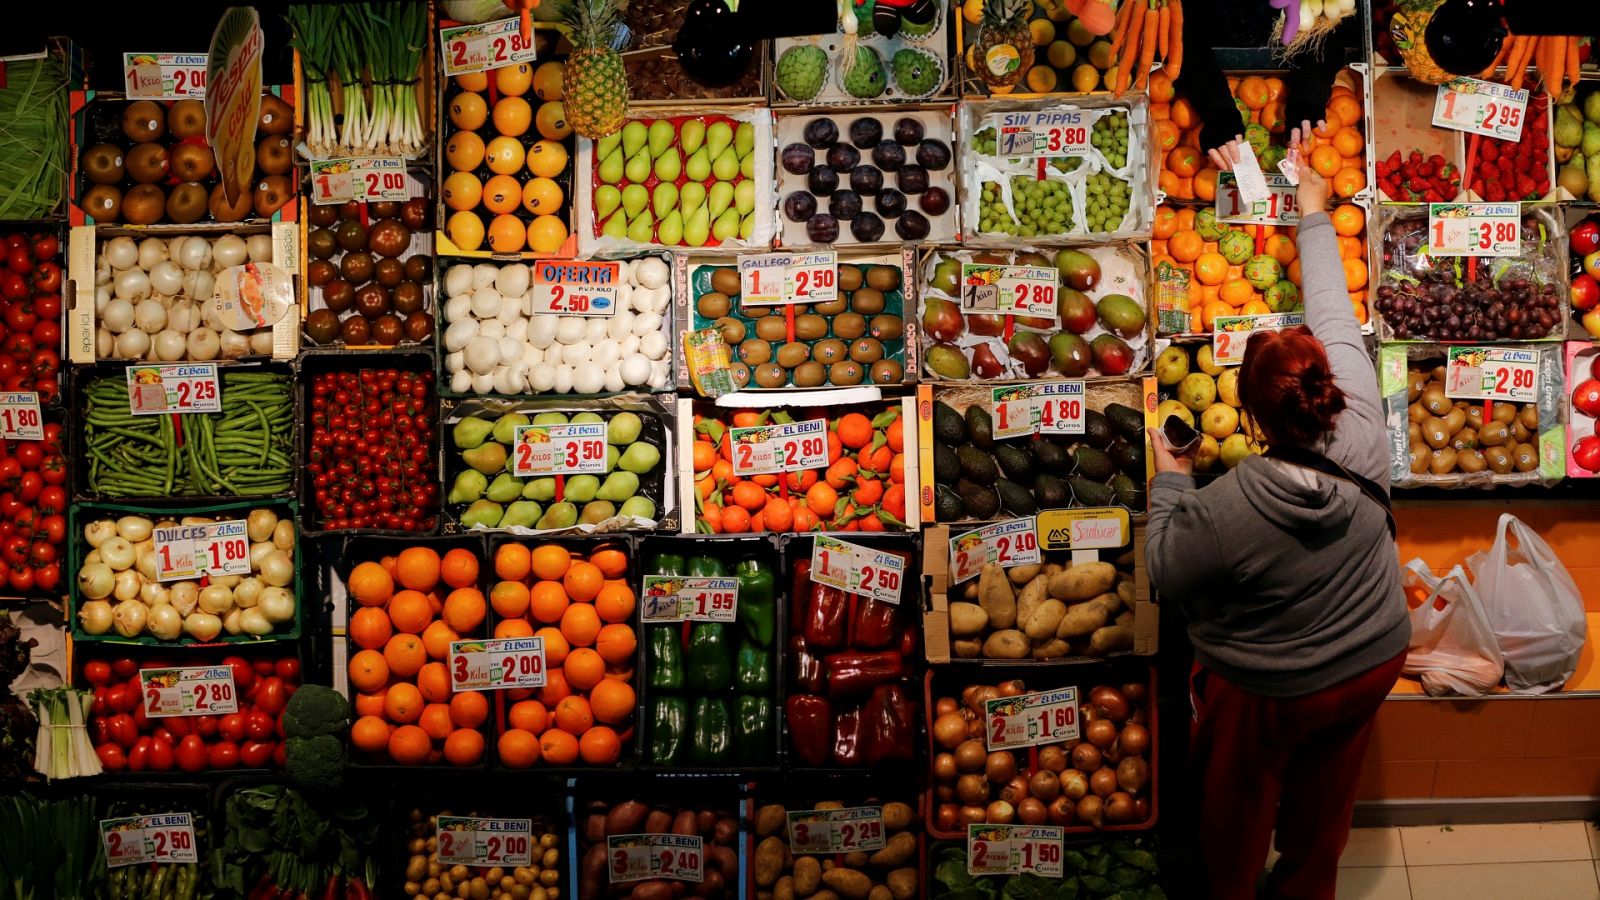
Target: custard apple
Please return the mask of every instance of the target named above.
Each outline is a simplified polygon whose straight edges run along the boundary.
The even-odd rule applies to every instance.
[[[827,55],[821,48],[816,46],[795,46],[788,49],[781,55],[776,67],[776,79],[779,89],[788,97],[795,100],[810,100],[820,92],[827,72]]]
[[[895,80],[901,91],[908,96],[922,96],[930,94],[938,88],[941,80],[941,70],[937,59],[931,54],[920,50],[907,48],[895,52],[892,61]]]
[[[855,64],[842,79],[842,85],[845,91],[854,97],[862,99],[873,99],[883,94],[886,89],[886,75],[882,61],[876,51],[868,47],[857,45]]]

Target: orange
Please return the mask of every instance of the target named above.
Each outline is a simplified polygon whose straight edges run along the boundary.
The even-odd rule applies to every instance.
[[[1267,239],[1265,243],[1265,252],[1273,257],[1282,265],[1287,265],[1296,258],[1297,252],[1293,238],[1283,234],[1275,234]]]
[[[873,427],[869,418],[861,413],[848,413],[839,419],[836,432],[843,446],[850,449],[859,449],[866,446],[873,440]]]
[[[488,115],[487,105],[480,94],[473,92],[463,92],[451,100],[448,112],[450,120],[457,129],[467,131],[475,131],[485,123]]]
[[[1174,259],[1181,263],[1193,262],[1198,259],[1203,251],[1204,243],[1198,232],[1190,230],[1183,230],[1173,234],[1168,244],[1168,249]]]
[[[446,146],[446,159],[451,168],[456,171],[470,172],[478,167],[485,157],[486,147],[482,139],[475,132],[459,132],[451,135]]]
[[[569,642],[575,647],[592,647],[601,628],[601,622],[593,606],[586,604],[574,604],[567,607],[560,619],[560,630]]]
[[[1169,103],[1175,98],[1175,91],[1172,78],[1163,70],[1151,73],[1149,80],[1149,87],[1152,103]]]
[[[482,245],[484,237],[484,226],[481,218],[474,212],[464,210],[453,213],[448,220],[446,228],[448,239],[462,250],[469,251],[476,250]]]
[[[716,448],[707,441],[695,441],[693,447],[693,464],[695,473],[701,473],[710,470],[716,461]]]
[[[459,635],[442,621],[433,621],[424,631],[422,635],[423,645],[429,657],[433,659],[443,659],[448,657],[449,643],[459,639]]]
[[[428,662],[417,674],[417,686],[424,699],[432,703],[447,703],[451,692],[449,673],[444,663],[438,662]]]
[[[587,647],[579,647],[571,651],[566,658],[562,668],[567,683],[575,690],[589,690],[601,681],[605,673],[605,664],[603,658],[594,650]]]
[[[529,589],[519,581],[499,581],[492,587],[489,599],[490,604],[498,616],[505,618],[522,616],[527,612],[532,598]]]
[[[483,621],[486,616],[486,604],[482,593],[475,588],[469,587],[462,587],[451,592],[445,601],[442,613],[443,620],[458,632],[465,633],[475,630]]]
[[[393,674],[400,677],[409,677],[416,674],[426,662],[428,657],[424,646],[420,638],[411,634],[398,634],[391,638],[385,645],[383,656]]]
[[[588,700],[578,695],[572,695],[561,700],[554,709],[554,726],[573,735],[581,735],[594,725],[594,717]]]
[[[1327,108],[1338,120],[1344,126],[1354,126],[1362,121],[1362,107],[1360,101],[1350,94],[1335,94],[1330,97]],[[1329,125],[1333,124],[1330,118]]]
[[[734,503],[748,511],[754,512],[761,509],[766,505],[767,494],[761,486],[751,481],[744,481],[733,486],[731,498]]]
[[[1221,254],[1214,252],[1208,252],[1201,255],[1195,262],[1195,275],[1202,284],[1209,285],[1220,285],[1225,278],[1228,266],[1226,259]]]
[[[536,176],[547,178],[555,178],[565,170],[569,157],[565,148],[560,142],[549,140],[539,140],[527,149],[525,159],[528,170]]]
[[[444,758],[455,766],[467,766],[476,764],[482,760],[485,744],[484,736],[475,729],[462,728],[450,733],[444,744]]]
[[[509,768],[517,769],[528,768],[536,764],[540,756],[540,739],[533,734],[525,730],[514,728],[502,733],[497,742],[497,755],[500,762]]]
[[[431,547],[413,546],[401,552],[396,559],[396,579],[402,587],[418,591],[426,592],[432,590],[439,580],[440,570],[440,557]]]
[[[634,592],[624,583],[608,583],[596,598],[594,606],[599,617],[603,622],[614,623],[626,622],[631,617],[635,604]]]
[[[1200,125],[1199,119],[1188,99],[1179,97],[1172,101],[1170,113],[1170,118],[1179,127],[1186,130]]]
[[[383,708],[388,689],[384,688],[374,693],[357,692],[353,706],[355,715],[359,717],[370,716],[382,717],[383,713]]]
[[[1240,308],[1239,314],[1244,315],[1265,315],[1271,313],[1271,309],[1263,299],[1252,299]]]
[[[562,665],[570,649],[570,643],[557,627],[548,626],[538,630],[536,634],[530,636],[542,637],[547,669],[555,668]]]
[[[1365,176],[1361,169],[1355,166],[1346,166],[1338,171],[1333,179],[1333,189],[1338,196],[1347,198],[1355,195],[1366,185]]]
[[[394,587],[393,580],[380,564],[371,562],[363,562],[354,568],[347,582],[348,592],[363,606],[381,606],[387,603],[392,595]]]
[[[1316,147],[1311,153],[1310,160],[1313,169],[1320,175],[1330,178],[1339,170],[1341,162],[1341,155],[1337,150],[1330,146],[1325,145]]]
[[[539,107],[535,119],[535,125],[542,138],[554,141],[562,141],[572,133],[572,128],[566,119],[563,102],[546,102]]]
[[[1222,286],[1219,295],[1222,300],[1234,307],[1239,307],[1251,300],[1255,293],[1254,289],[1249,282],[1241,278],[1227,280]]]
[[[626,682],[606,678],[594,687],[589,698],[590,706],[596,721],[609,724],[618,724],[624,722],[633,714],[636,704],[635,692]]]
[[[563,668],[558,668],[552,665],[547,665],[546,678],[546,684],[537,691],[537,699],[547,707],[552,708],[563,698],[570,695],[572,691],[566,680]]]
[[[1196,199],[1211,201],[1215,199],[1216,185],[1219,171],[1213,167],[1208,166],[1200,171],[1194,178],[1194,186]]]
[[[542,214],[533,219],[527,226],[526,237],[528,247],[534,252],[548,254],[558,251],[569,237],[566,225],[560,217],[550,214]]]
[[[1330,217],[1337,235],[1353,237],[1361,233],[1365,225],[1365,217],[1361,209],[1351,204],[1342,204],[1334,209]]]
[[[565,574],[571,563],[571,556],[568,550],[558,545],[546,544],[537,547],[532,551],[530,563],[532,573],[537,579],[559,581]]]
[[[385,703],[385,714],[390,721],[400,723],[414,722],[420,717],[424,703],[424,698],[417,687],[407,682],[399,682],[389,688]]]
[[[1270,76],[1265,79],[1268,89],[1268,95],[1271,101],[1276,101],[1281,100],[1286,90],[1286,84],[1283,79],[1275,76]]]
[[[536,215],[556,214],[560,211],[564,198],[561,187],[553,180],[547,177],[536,177],[531,179],[523,186],[521,198],[522,205],[525,210]]]
[[[1181,179],[1169,170],[1163,169],[1158,173],[1158,190],[1169,199],[1192,199],[1192,195],[1185,193],[1183,185],[1185,179]],[[1189,189],[1192,193],[1192,179],[1188,179],[1191,185]]]
[[[519,63],[514,65],[503,66],[492,70],[495,78],[497,90],[501,95],[510,96],[520,96],[526,94],[533,83],[534,77],[533,67],[526,63]]]
[[[1270,100],[1270,91],[1265,79],[1259,76],[1251,75],[1240,80],[1237,90],[1236,95],[1249,109],[1256,110],[1262,109]]]
[[[1203,328],[1206,332],[1212,330],[1215,320],[1219,316],[1235,315],[1235,309],[1224,301],[1208,301],[1203,308]]]
[[[1367,286],[1367,266],[1361,259],[1343,259],[1342,263],[1347,291],[1355,291]]]
[[[477,691],[467,691],[454,694],[449,703],[451,718],[461,728],[476,728],[486,720],[489,711],[488,702],[482,693]]]
[[[351,729],[351,742],[357,749],[371,753],[381,752],[387,745],[389,738],[389,727],[382,719],[372,715],[365,715],[356,720]]]
[[[585,561],[576,561],[570,566],[561,579],[568,595],[573,601],[586,603],[595,600],[603,586],[604,576],[596,565]]]
[[[614,546],[607,545],[598,548],[590,554],[589,561],[600,569],[605,578],[610,579],[623,578],[627,572],[628,558],[626,552]]]
[[[456,171],[444,180],[443,195],[446,205],[451,209],[458,212],[465,212],[475,209],[481,200],[482,194],[482,184],[475,173],[467,171]],[[472,221],[477,221],[476,216],[471,216]]]
[[[1169,152],[1166,159],[1168,169],[1181,178],[1194,176],[1200,170],[1202,156],[1197,148],[1190,146],[1178,146]]]
[[[472,72],[458,75],[454,77],[454,81],[459,88],[466,91],[481,92],[486,90],[488,82],[487,75],[483,72]]]
[[[402,590],[394,595],[388,606],[388,615],[395,628],[401,632],[411,634],[420,634],[433,618],[433,610],[426,596],[415,590]]]
[[[1258,113],[1260,123],[1267,128],[1270,133],[1279,134],[1285,131],[1288,126],[1286,114],[1286,104],[1279,102],[1271,102]]]
[[[553,766],[567,766],[577,761],[579,754],[579,745],[576,737],[562,730],[553,728],[544,732],[538,739],[542,757]]]
[[[580,755],[586,764],[599,766],[615,764],[620,759],[621,743],[615,731],[605,726],[596,726],[583,734],[578,743]]]
[[[390,669],[384,654],[374,649],[367,649],[360,651],[351,658],[348,665],[350,682],[358,691],[373,692],[380,690],[389,682]]]
[[[441,561],[440,578],[451,588],[465,588],[476,584],[479,571],[479,564],[476,555],[464,548],[456,548],[447,552]]]
[[[513,176],[505,175],[494,175],[484,183],[482,205],[492,213],[506,215],[514,212],[521,203],[521,186]],[[519,230],[521,226],[513,216],[511,221],[516,222]]]
[[[1337,239],[1340,258],[1358,258],[1363,255],[1362,240],[1358,237],[1339,236]]]
[[[838,496],[835,490],[824,482],[818,480],[807,492],[805,497],[806,505],[813,514],[825,520],[831,520],[834,516],[834,508],[838,500]]]
[[[1330,106],[1326,109],[1323,126],[1314,127],[1313,134],[1317,137],[1330,140],[1344,124]]]
[[[530,611],[535,620],[545,623],[554,623],[560,621],[570,602],[566,591],[559,582],[542,580],[534,584],[531,592]]]
[[[531,564],[531,553],[525,545],[514,543],[503,544],[497,549],[494,561],[495,574],[500,579],[512,581],[521,581],[528,577]]]
[[[532,121],[533,112],[529,102],[519,96],[506,96],[495,103],[492,114],[495,130],[500,134],[514,137],[519,136],[527,131]]]
[[[1182,207],[1177,210],[1177,223],[1178,230],[1193,230],[1195,226],[1196,209],[1189,207]]]
[[[542,733],[548,725],[548,712],[542,704],[535,700],[524,700],[513,704],[508,714],[508,720],[512,728],[524,730],[534,734]]]
[[[605,625],[598,633],[595,643],[595,649],[607,663],[621,663],[631,658],[636,650],[637,644],[635,635],[630,625],[618,623]]]
[[[1346,126],[1342,128],[1333,136],[1332,145],[1342,157],[1356,158],[1361,156],[1364,146],[1364,142],[1360,132],[1354,128]]]
[[[433,747],[432,741],[423,729],[415,725],[406,724],[395,729],[388,739],[387,749],[391,758],[395,763],[403,765],[420,765],[427,761]]]
[[[443,740],[456,728],[450,719],[449,708],[446,703],[433,702],[426,705],[416,723],[434,740]]]
[[[1177,231],[1177,216],[1175,211],[1169,207],[1163,206],[1157,209],[1152,226],[1152,236],[1154,240],[1165,241],[1172,237]]]
[[[488,167],[492,172],[500,174],[516,174],[522,167],[525,160],[525,150],[521,142],[515,138],[500,136],[492,139],[485,148]]]
[[[349,620],[347,632],[358,647],[371,650],[381,648],[392,634],[392,626],[388,614],[377,608],[364,607],[356,610]]]
[[[529,637],[533,636],[533,629],[526,619],[519,618],[501,620],[494,629],[493,637],[499,639]]]

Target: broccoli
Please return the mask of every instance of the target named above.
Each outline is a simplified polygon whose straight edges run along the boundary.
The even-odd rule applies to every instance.
[[[345,749],[340,739],[331,735],[320,735],[312,737],[289,737],[285,745],[287,774],[295,782],[307,788],[336,788],[342,783],[346,761]]]
[[[350,727],[351,710],[348,702],[341,694],[329,687],[317,685],[302,685],[288,701],[283,716],[283,725],[286,736],[290,738],[313,738],[321,736],[342,736]]]

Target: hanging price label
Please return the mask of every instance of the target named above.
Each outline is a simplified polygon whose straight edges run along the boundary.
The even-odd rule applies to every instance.
[[[971,824],[968,833],[968,872],[973,875],[1015,875],[1027,872],[1047,878],[1061,878],[1064,872],[1062,841],[1063,829],[1058,826],[1039,826]]]
[[[804,304],[831,302],[837,298],[837,254],[832,251],[810,253],[742,255],[738,257],[741,285],[740,303],[746,306]]]
[[[741,476],[782,473],[825,468],[828,464],[826,419],[814,419],[800,422],[731,428],[729,433],[733,472]]]
[[[1052,268],[966,263],[961,268],[961,300],[963,311],[1054,317],[1057,313],[1058,272]]]
[[[482,71],[536,60],[536,48],[531,36],[526,40],[521,36],[519,18],[509,18],[473,25],[466,25],[440,29],[440,42],[444,74],[448,76]]]
[[[147,717],[191,716],[236,713],[238,709],[232,667],[224,665],[213,667],[148,669],[140,669],[138,673],[143,704]]]
[[[550,260],[535,263],[532,268],[532,313],[538,315],[611,316],[616,313],[620,280],[620,263],[567,260]]]
[[[999,439],[1032,434],[1082,434],[1084,430],[1085,383],[1081,381],[1055,381],[1002,386],[990,389],[994,439]]]
[[[954,536],[950,542],[952,583],[960,583],[978,575],[984,565],[992,563],[1005,567],[1019,566],[1040,563],[1035,517],[1027,517],[1000,522]]]
[[[1129,543],[1130,520],[1128,510],[1121,508],[1078,508],[1041,511],[1036,518],[1040,549],[1046,551],[1075,550],[1120,549]]]
[[[1432,126],[1478,134],[1513,142],[1519,141],[1522,133],[1529,94],[1528,90],[1513,90],[1507,85],[1466,77],[1457,77],[1438,86],[1432,120]]]
[[[788,811],[787,818],[790,848],[795,854],[823,854],[883,850],[885,843],[882,814],[882,807],[857,807],[837,809]]]
[[[198,863],[198,853],[191,815],[187,812],[100,820],[99,825],[108,869],[143,863]]]
[[[1301,218],[1296,199],[1296,188],[1287,177],[1281,174],[1261,173],[1267,192],[1266,199],[1253,203],[1247,202],[1241,192],[1235,175],[1227,171],[1218,174],[1214,211],[1218,222],[1234,224],[1297,225]]]
[[[361,157],[310,161],[310,167],[313,203],[317,205],[338,205],[348,202],[403,201],[409,198],[405,177],[405,161],[399,158],[385,157]]]
[[[221,412],[216,363],[188,363],[182,364],[154,366],[134,364],[127,367],[126,373],[131,415]]]
[[[248,576],[251,571],[246,520],[229,520],[209,524],[155,528],[152,533],[156,563],[156,580],[162,582],[193,579],[203,574]]]
[[[517,477],[606,473],[608,425],[603,423],[516,426],[514,433],[512,474]]]
[[[1538,352],[1533,350],[1481,347],[1450,347],[1447,351],[1445,394],[1447,398],[1480,401],[1484,400],[1523,403],[1534,402],[1537,398],[1539,378]]]
[[[996,155],[1006,157],[1077,156],[1087,155],[1092,148],[1091,131],[1094,121],[1110,111],[1068,109],[1064,110],[1038,110],[1001,113],[989,117],[989,127],[994,129],[997,141]]]
[[[1251,335],[1259,331],[1275,331],[1304,324],[1304,313],[1274,313],[1254,316],[1216,316],[1213,328],[1213,360],[1216,365],[1223,366],[1240,365]]]
[[[19,440],[42,440],[44,435],[38,392],[0,392],[0,438]]]
[[[1478,256],[1483,257],[1520,256],[1520,206],[1516,203],[1453,203],[1449,204],[1429,204],[1428,237],[1428,254],[1432,256]]]
[[[811,581],[841,590],[897,605],[900,601],[905,562],[899,555],[876,550],[819,534],[814,540],[810,573]]]
[[[517,689],[543,687],[546,682],[545,656],[542,637],[455,641],[450,643],[449,664],[453,691]]]
[[[704,881],[704,858],[703,839],[698,836],[655,834],[635,834],[631,835],[615,835],[607,837],[607,854],[609,882],[615,884],[655,879],[668,879],[698,883]]]
[[[438,861],[442,864],[487,867],[514,867],[531,865],[534,844],[531,819],[499,819],[438,816],[436,837]]]
[[[641,601],[641,616],[646,623],[680,621],[731,622],[735,620],[738,600],[738,579],[730,577],[691,577],[646,575],[643,580],[643,595]]]
[[[175,100],[204,98],[208,58],[208,54],[160,53],[124,53],[125,96],[130,99]]]
[[[1019,695],[986,701],[986,742],[989,751],[1035,746],[1079,739],[1080,733],[1077,689],[1070,687],[1051,691]]]

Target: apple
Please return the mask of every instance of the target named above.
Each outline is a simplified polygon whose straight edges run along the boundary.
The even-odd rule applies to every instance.
[[[1600,279],[1600,250],[1586,254],[1583,258],[1582,263],[1583,271],[1593,278]]]
[[[1584,313],[1581,320],[1582,325],[1591,338],[1600,339],[1600,308],[1594,308]]]
[[[1600,472],[1600,438],[1592,434],[1579,439],[1572,448],[1572,458],[1581,467],[1590,472]]]
[[[1572,305],[1576,310],[1585,311],[1593,308],[1600,303],[1600,281],[1585,272],[1576,276],[1572,280],[1570,289]]]
[[[1573,253],[1579,255],[1587,255],[1600,250],[1600,226],[1592,218],[1580,223],[1573,228],[1569,236],[1570,246]]]
[[[1574,409],[1592,418],[1600,418],[1600,380],[1591,378],[1585,380],[1575,387],[1571,398]]]

